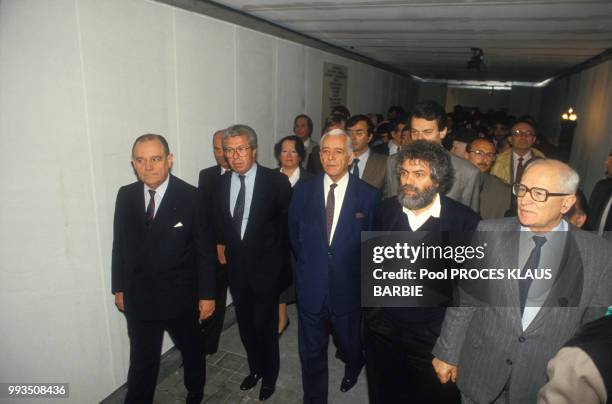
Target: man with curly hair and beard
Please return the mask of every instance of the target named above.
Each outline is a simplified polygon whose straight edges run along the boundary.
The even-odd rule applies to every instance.
[[[431,364],[433,357],[431,352],[440,333],[446,307],[450,303],[451,295],[437,307],[386,307],[367,310],[365,327],[366,365],[368,380],[368,387],[371,403],[416,403],[429,402],[450,403],[459,402],[459,393],[453,384],[440,385]],[[382,202],[377,212],[375,231],[426,232],[438,239],[448,232],[459,233],[475,230],[480,218],[472,209],[443,195],[453,184],[454,172],[449,155],[440,144],[417,139],[399,152],[397,174],[400,186],[397,196],[388,198]]]

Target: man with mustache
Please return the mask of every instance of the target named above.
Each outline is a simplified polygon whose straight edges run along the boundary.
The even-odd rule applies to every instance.
[[[496,149],[492,141],[485,139],[475,139],[466,147],[465,158],[477,167],[481,171],[480,180],[480,214],[483,219],[503,218],[505,214],[510,208],[511,198],[511,187],[497,177],[490,174],[491,169],[496,159]]]
[[[438,307],[389,307],[373,309],[366,312],[365,339],[368,386],[371,403],[423,403],[427,402],[451,403],[460,401],[458,391],[453,385],[440,385],[431,366],[433,357],[431,353],[440,331],[445,312],[445,306],[451,300],[449,295],[446,303]],[[454,173],[450,156],[439,143],[417,140],[408,144],[398,153],[398,168],[396,174],[399,178],[400,188],[396,197],[385,199],[376,214],[375,231],[420,232],[429,232],[437,238],[439,232],[468,232],[475,229],[479,221],[478,215],[470,208],[445,196],[445,192],[453,185]]]

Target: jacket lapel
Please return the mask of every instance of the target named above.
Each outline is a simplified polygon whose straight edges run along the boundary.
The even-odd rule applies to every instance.
[[[152,231],[156,231],[159,229],[163,229],[176,224],[177,223],[170,223],[174,217],[172,213],[176,211],[176,189],[175,178],[170,174],[169,182],[160,205],[158,208],[154,219],[150,225]]]
[[[347,174],[349,178],[346,191],[343,200],[337,225],[335,229],[334,234],[331,244],[332,246],[340,233],[344,232],[346,227],[350,226],[351,217],[355,209],[354,205],[358,199],[357,196],[357,190],[355,184],[356,179],[352,175]]]
[[[250,233],[251,229],[255,226],[254,222],[261,216],[259,213],[263,206],[266,202],[265,198],[266,194],[265,189],[265,179],[263,178],[264,174],[262,172],[262,166],[258,166],[256,171],[253,192],[251,200],[251,204],[249,210],[249,217],[246,226],[243,240],[246,240]],[[238,233],[238,239],[240,236]],[[246,205],[245,210],[246,212]]]

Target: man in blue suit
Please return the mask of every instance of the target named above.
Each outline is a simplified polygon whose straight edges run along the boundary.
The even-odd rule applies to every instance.
[[[352,145],[350,137],[342,129],[335,129],[325,133],[321,140],[320,159],[325,173],[295,186],[289,210],[289,229],[291,242],[297,258],[296,278],[295,282],[297,295],[299,315],[299,346],[304,394],[304,403],[326,403],[328,390],[327,346],[330,332],[334,334],[335,340],[342,358],[345,362],[345,374],[340,387],[341,391],[346,392],[355,385],[364,362],[360,332],[360,253],[361,231],[371,231],[380,192],[347,172],[352,160]]]

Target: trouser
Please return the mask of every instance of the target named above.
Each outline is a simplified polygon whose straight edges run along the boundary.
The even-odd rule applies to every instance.
[[[257,294],[247,287],[239,290],[232,289],[240,337],[246,352],[250,373],[255,373],[262,376],[262,386],[274,387],[278,377],[280,362],[278,332],[278,311],[279,299],[278,294]]]
[[[360,325],[361,315],[360,309],[341,315],[333,314],[325,304],[319,313],[309,313],[298,308],[298,338],[299,350],[302,369],[302,378],[304,394],[304,403],[312,404],[317,403],[327,403],[328,391],[328,363],[327,348],[329,340],[329,335],[333,332],[338,349],[345,364],[345,377],[356,379],[359,375],[364,362],[362,349]]]
[[[453,404],[459,402],[459,393],[454,383],[450,382],[443,384],[439,382],[432,365],[433,356],[431,352],[440,333],[442,320],[420,323],[401,323],[395,319],[383,309],[376,309],[369,314],[365,323],[364,335],[368,389],[371,404],[390,404],[419,403]]]
[[[126,396],[125,403],[145,404],[152,403],[160,364],[160,360],[164,331],[168,331],[176,346],[181,351],[184,367],[184,384],[188,392],[196,395],[203,394],[206,372],[205,358],[198,320],[198,309],[181,314],[178,318],[163,320],[143,320],[131,315],[127,316],[128,334],[130,341],[130,362],[128,376],[128,391]]]
[[[227,299],[227,269],[225,265],[219,265],[218,263],[216,271],[216,279],[215,310],[212,316],[206,320],[202,322],[201,326],[204,343],[205,354],[213,354],[217,352],[225,318]]]

